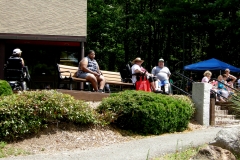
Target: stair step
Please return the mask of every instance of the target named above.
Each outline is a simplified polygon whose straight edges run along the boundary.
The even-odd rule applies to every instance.
[[[240,124],[240,120],[215,120],[215,125],[239,125]]]
[[[232,105],[234,103],[230,102],[225,102],[217,101],[216,100],[215,105],[220,105],[218,106],[225,105]]]
[[[221,106],[215,105],[215,110],[221,110]]]
[[[215,120],[235,120],[235,117],[237,116],[233,115],[216,115]]]
[[[228,115],[228,110],[215,110],[215,114],[216,116],[219,115]]]

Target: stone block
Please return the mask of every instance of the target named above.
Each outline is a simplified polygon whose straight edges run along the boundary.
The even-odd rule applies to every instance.
[[[195,104],[196,110],[196,117],[195,117],[198,122],[199,123],[203,125],[208,126],[209,125],[210,115],[210,95],[211,84],[205,83],[193,83],[192,95],[192,99]]]

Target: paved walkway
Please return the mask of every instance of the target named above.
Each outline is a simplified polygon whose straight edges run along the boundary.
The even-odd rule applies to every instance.
[[[114,144],[112,145],[95,148],[87,150],[77,150],[57,153],[49,155],[43,154],[9,158],[3,158],[3,160],[146,160],[149,152],[149,159],[160,156],[167,153],[173,153],[177,150],[185,149],[191,146],[198,146],[210,142],[214,139],[216,135],[221,129],[227,127],[208,127],[210,128],[190,132],[173,134],[167,134],[158,136],[135,140],[118,144]],[[226,126],[229,128],[237,126]]]

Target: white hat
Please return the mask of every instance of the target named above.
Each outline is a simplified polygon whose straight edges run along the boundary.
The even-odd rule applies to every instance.
[[[23,52],[19,49],[17,48],[13,50],[13,55],[17,55],[22,53]]]
[[[136,58],[132,61],[132,63],[139,62],[143,63],[145,61],[140,59],[142,58],[138,57]]]
[[[226,73],[226,71],[230,72],[230,71],[227,67],[225,70]]]
[[[160,63],[161,61],[164,62],[164,59],[160,58],[159,61]]]

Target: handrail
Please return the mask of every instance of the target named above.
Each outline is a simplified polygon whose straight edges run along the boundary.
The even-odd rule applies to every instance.
[[[210,92],[211,92],[217,95],[218,96],[219,96],[225,99],[226,100],[227,100],[229,99],[225,97],[215,91],[211,89]]]
[[[194,81],[193,80],[178,72],[174,72],[172,75],[176,74],[177,75],[182,77],[188,80],[189,81],[193,82],[192,83],[196,82]],[[185,94],[186,94],[191,97],[193,96],[191,94],[176,86],[172,84],[171,85]]]
[[[188,80],[194,83],[196,81],[194,81],[188,77],[187,77],[184,75],[178,72],[174,72],[173,74],[178,74],[178,75],[183,77]]]
[[[176,88],[186,94],[191,97],[192,95],[188,93],[180,88],[172,84],[170,85]]]
[[[191,94],[176,86],[172,84],[170,85],[172,86],[185,94],[191,97],[193,96]],[[189,80],[194,83],[194,81],[193,80],[178,72],[174,72],[172,75],[176,74],[188,80]]]

